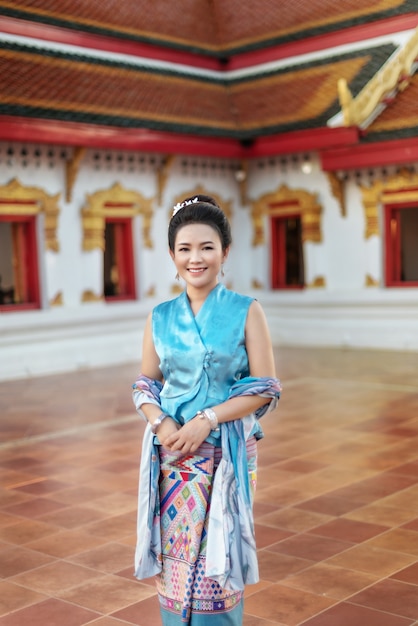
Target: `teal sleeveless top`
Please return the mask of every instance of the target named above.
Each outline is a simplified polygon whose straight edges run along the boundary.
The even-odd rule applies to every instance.
[[[179,297],[156,306],[153,311],[152,324],[154,345],[160,360],[160,369],[165,380],[160,396],[162,410],[182,424],[194,417],[198,410],[214,406],[227,400],[232,385],[242,378],[249,376],[249,364],[245,344],[245,328],[248,311],[253,298],[230,291],[223,284],[218,284],[209,294],[198,313],[194,316],[186,292],[182,293]],[[220,436],[218,432],[213,432],[207,441]]]

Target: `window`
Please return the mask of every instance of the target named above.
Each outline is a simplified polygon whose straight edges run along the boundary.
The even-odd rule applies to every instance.
[[[106,300],[135,299],[135,285],[133,265],[132,222],[130,218],[123,219],[113,218],[105,218],[105,243],[103,269],[103,292]]]
[[[40,308],[40,283],[38,271],[38,253],[40,252],[37,241],[38,221],[42,215],[44,225],[43,232],[43,245],[48,252],[59,252],[59,244],[56,233],[60,209],[58,205],[59,193],[53,196],[48,194],[40,188],[23,186],[16,178],[0,188],[0,312]]]
[[[153,214],[152,199],[147,199],[138,192],[124,189],[119,183],[115,183],[110,189],[98,191],[91,195],[87,196],[86,202],[81,212],[83,229],[83,250],[87,252],[98,249],[103,252],[103,265],[102,276],[96,276],[102,282],[102,293],[96,294],[88,290],[83,293],[82,299],[85,303],[92,300],[100,300],[104,297],[106,301],[127,300],[136,299],[135,278],[135,261],[133,241],[133,231],[136,216],[142,216],[142,239],[144,248],[152,248],[152,242],[150,237],[151,223]]]
[[[319,203],[316,195],[301,189],[291,189],[282,184],[277,191],[263,195],[253,202],[251,206],[251,216],[253,224],[253,246],[265,245],[265,225],[270,225],[270,272],[271,288],[276,289],[295,289],[325,287],[325,278],[321,276],[315,276],[310,283],[305,283],[306,275],[310,269],[305,267],[304,249],[307,242],[318,243],[322,242],[321,221],[322,207]]]
[[[418,203],[414,202],[403,205],[386,205],[385,210],[385,222],[386,226],[385,230],[386,250],[386,285],[398,287],[418,286]]]
[[[272,289],[281,289],[302,288],[304,285],[304,268],[302,238],[302,223],[300,215],[289,215],[285,216],[271,216],[271,267]]]
[[[36,216],[0,215],[0,311],[39,308],[40,304],[38,274],[36,231]]]

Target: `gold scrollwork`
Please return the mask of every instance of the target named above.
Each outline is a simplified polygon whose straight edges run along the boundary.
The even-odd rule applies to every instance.
[[[157,196],[158,204],[160,205],[162,201],[163,194],[165,189],[168,177],[175,160],[175,155],[166,155],[162,160],[160,165],[157,170]]]
[[[385,181],[377,180],[369,187],[364,186],[360,186],[365,214],[365,240],[374,235],[380,235],[379,220],[379,206],[387,204],[403,204],[406,202],[418,202],[418,174],[407,169],[403,169]]]
[[[265,243],[264,225],[264,219],[265,215],[275,216],[283,216],[300,213],[302,224],[302,241],[322,242],[321,225],[321,219],[322,207],[318,202],[317,195],[301,189],[289,189],[286,185],[282,185],[276,192],[265,194],[251,204],[251,215],[253,226],[253,239],[252,243],[254,247]]]
[[[327,171],[326,173],[330,186],[331,192],[338,202],[340,206],[342,216],[345,217],[346,215],[345,188],[344,181],[338,177],[336,173],[332,171]]]
[[[360,126],[366,123],[387,94],[404,90],[408,86],[418,54],[418,26],[412,36],[394,58],[383,66],[365,86],[356,97],[352,97],[345,78],[339,79],[338,84],[339,97],[345,126]]]
[[[151,249],[153,246],[150,236],[151,223],[153,214],[152,203],[152,199],[148,199],[138,192],[124,189],[119,183],[115,183],[110,189],[96,192],[87,196],[85,204],[81,211],[83,230],[83,250],[88,251],[98,249],[105,250],[104,232],[105,230],[105,219],[108,217],[134,217],[141,214],[143,218],[143,238],[144,246]]]
[[[73,154],[71,159],[67,160],[65,169],[66,177],[66,201],[71,203],[72,197],[72,192],[81,163],[86,151],[86,147],[76,147]]]
[[[2,201],[0,205],[0,215],[37,215],[43,213],[45,217],[44,223],[45,241],[45,248],[55,252],[59,252],[59,244],[56,233],[57,229],[58,218],[60,210],[58,204],[60,197],[59,193],[53,196],[48,194],[43,190],[37,187],[27,187],[21,184],[19,180],[15,178],[6,185],[0,187],[0,197]]]

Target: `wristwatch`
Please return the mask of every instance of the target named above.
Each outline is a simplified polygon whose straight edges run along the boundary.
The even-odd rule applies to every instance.
[[[163,411],[151,425],[151,430],[153,434],[156,434],[159,427],[165,418],[170,417],[167,415]]]

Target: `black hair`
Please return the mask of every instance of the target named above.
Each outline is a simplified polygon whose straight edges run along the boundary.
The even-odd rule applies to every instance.
[[[174,252],[175,239],[179,229],[187,224],[203,223],[209,225],[217,231],[220,237],[223,252],[230,246],[232,241],[230,224],[225,214],[213,198],[204,194],[199,194],[184,199],[181,205],[185,204],[173,216],[170,221],[168,231],[168,241],[170,250]]]

